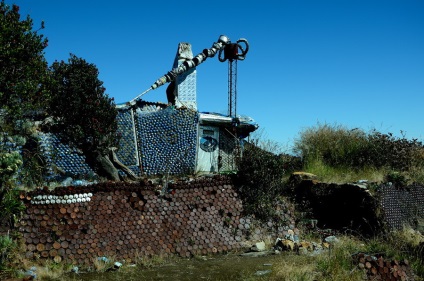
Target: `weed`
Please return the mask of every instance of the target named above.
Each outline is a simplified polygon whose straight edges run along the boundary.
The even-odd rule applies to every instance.
[[[391,133],[384,134],[372,129],[369,133],[357,128],[350,129],[340,125],[336,125],[322,124],[318,123],[315,127],[305,129],[301,132],[299,137],[295,142],[293,152],[302,158],[305,167],[310,172],[322,176],[337,175],[336,178],[346,174],[359,175],[364,172],[365,175],[373,171],[378,171],[377,178],[382,179],[381,177],[386,175],[387,171],[395,171],[390,180],[399,180],[404,183],[402,176],[408,175],[412,181],[423,182],[424,176],[424,145],[416,139],[408,140],[403,134],[401,138],[396,137]]]
[[[7,263],[14,248],[16,248],[16,243],[11,239],[9,235],[4,235],[6,236],[0,236],[0,270],[5,270],[7,267]]]

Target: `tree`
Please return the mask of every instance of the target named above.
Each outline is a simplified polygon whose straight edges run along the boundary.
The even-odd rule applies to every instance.
[[[129,176],[133,179],[137,179],[132,171],[119,162],[115,154],[115,150],[118,144],[117,129],[117,111],[114,103],[114,99],[108,97],[103,86],[103,82],[98,79],[99,71],[95,65],[87,62],[83,59],[71,54],[67,62],[54,62],[50,68],[52,81],[50,90],[52,97],[49,109],[49,114],[53,119],[53,125],[51,129],[61,140],[81,150],[86,157],[88,164],[100,175],[112,180],[120,180],[118,169],[122,169]]]
[[[48,40],[37,32],[43,28],[43,22],[40,29],[33,31],[33,20],[28,16],[22,20],[17,4],[10,6],[1,1],[0,6],[0,209],[2,213],[0,224],[6,221],[9,226],[13,226],[11,219],[20,212],[22,206],[19,200],[15,200],[15,193],[13,189],[16,185],[16,174],[30,166],[25,164],[34,159],[28,151],[28,158],[22,156],[20,152],[34,132],[34,116],[49,97],[43,86],[46,82],[48,66],[44,56],[44,50],[47,46]]]
[[[47,77],[47,63],[44,56],[44,50],[48,44],[48,40],[41,35],[32,30],[33,22],[29,16],[24,20],[20,21],[19,7],[15,4],[11,8],[2,1],[0,5],[0,105],[1,131],[11,134],[25,134],[24,121],[31,117],[31,113],[40,106],[49,97],[42,87]],[[42,29],[44,25],[42,22]]]
[[[258,141],[244,143],[244,148],[242,157],[238,162],[237,182],[238,192],[244,203],[244,207],[247,213],[256,215],[254,216],[265,221],[274,215],[275,211],[275,204],[276,200],[283,193],[283,184],[282,180],[285,173],[285,159],[279,155],[275,154],[279,149],[278,145],[271,142],[261,143]]]
[[[44,51],[49,41],[37,32],[45,26],[42,22],[40,29],[33,31],[33,20],[28,16],[22,21],[18,5],[10,6],[1,1],[0,6],[0,155],[2,170],[0,167],[0,200],[10,186],[9,180],[13,178],[15,174],[22,162],[18,150],[25,145],[27,140],[34,132],[34,116],[49,97],[43,86],[46,82],[48,66],[44,56]]]

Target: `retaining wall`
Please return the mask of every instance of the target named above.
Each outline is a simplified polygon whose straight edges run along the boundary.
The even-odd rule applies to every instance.
[[[380,186],[379,193],[382,209],[383,207],[385,220],[388,226],[392,229],[401,229],[405,226],[410,226],[424,232],[424,186],[415,184],[404,187],[398,187],[394,184],[385,184]]]
[[[74,186],[57,188],[53,191],[39,190],[21,195],[27,206],[25,213],[19,224],[19,229],[22,234],[26,251],[26,257],[52,258],[58,261],[64,260],[80,264],[89,264],[98,257],[107,256],[114,256],[118,259],[132,260],[139,256],[145,256],[161,254],[176,254],[186,257],[193,255],[223,252],[239,248],[241,237],[237,236],[243,208],[230,178],[221,176],[170,184],[164,196],[159,195],[160,185],[155,185],[148,181],[134,184],[122,183],[105,183],[89,186]]]

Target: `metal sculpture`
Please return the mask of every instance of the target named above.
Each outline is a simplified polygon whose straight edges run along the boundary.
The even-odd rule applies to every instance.
[[[212,47],[204,50],[193,58],[187,60],[164,75],[157,80],[145,91],[133,99],[128,103],[135,104],[135,101],[148,92],[152,90],[156,89],[165,84],[174,81],[178,75],[180,75],[189,70],[194,68],[202,63],[209,57],[214,57],[219,51],[219,60],[222,62],[226,60],[230,62],[240,60],[244,60],[246,54],[248,50],[248,43],[246,39],[240,39],[235,43],[231,43],[230,39],[226,35],[221,35],[217,42],[213,43]],[[224,57],[221,56],[223,50],[224,52]],[[244,48],[241,43],[245,44]],[[237,52],[240,50],[242,52]]]

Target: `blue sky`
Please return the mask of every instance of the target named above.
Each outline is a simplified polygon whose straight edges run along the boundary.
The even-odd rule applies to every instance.
[[[260,124],[261,138],[277,142],[288,150],[301,130],[323,123],[343,125],[349,128],[376,129],[382,132],[391,132],[399,136],[402,129],[408,138],[424,139],[422,109],[424,102],[424,0],[334,0],[308,1],[304,0],[258,1],[102,1],[6,0],[7,4],[18,3],[22,15],[30,14],[36,28],[43,19],[46,27],[41,31],[50,41],[45,51],[48,62],[67,60],[72,53],[96,65],[108,94],[118,103],[129,101],[150,87],[152,83],[171,69],[179,41],[191,43],[194,55],[211,46],[222,33],[234,41],[243,37],[249,41],[250,49],[245,60],[238,63],[237,91],[237,113],[250,116]],[[199,110],[226,113],[228,99],[227,62],[221,63],[216,56],[197,67],[197,98]],[[165,85],[144,95],[145,100],[166,102]]]

